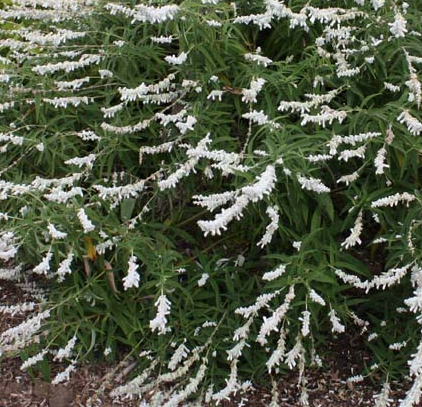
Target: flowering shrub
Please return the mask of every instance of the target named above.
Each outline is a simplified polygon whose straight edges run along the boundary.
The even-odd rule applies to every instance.
[[[408,359],[414,384],[400,406],[411,406],[419,400],[422,386],[422,341],[419,324],[422,307],[420,156],[422,149],[422,91],[420,82],[422,13],[417,4],[388,0],[242,1],[205,0],[110,3],[93,0],[9,0],[0,11],[1,22],[1,223],[0,257],[6,264],[0,278],[26,281],[21,285],[40,301],[1,309],[2,313],[33,312],[26,321],[0,335],[0,353],[6,356],[25,351],[24,369],[41,367],[47,358],[69,362],[67,369],[52,378],[54,383],[65,381],[83,358],[103,354],[113,359],[122,346],[139,359],[140,375],[113,392],[113,397],[142,396],[159,387],[148,403],[153,406],[176,406],[192,399],[216,403],[246,390],[266,372],[275,378],[287,368],[299,368],[300,401],[307,406],[306,367],[323,363],[318,351],[320,343],[356,325],[374,352],[374,361],[362,375],[382,374],[386,379],[376,405],[388,406],[389,379],[403,373]],[[38,288],[26,280],[29,275],[40,276]],[[276,390],[271,405],[277,406]]]

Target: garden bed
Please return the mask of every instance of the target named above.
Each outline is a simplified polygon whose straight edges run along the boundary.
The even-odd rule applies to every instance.
[[[33,377],[19,369],[23,362],[18,357],[10,359],[3,359],[0,363],[0,375],[2,379],[0,385],[0,407],[88,407],[87,401],[91,398],[93,406],[108,407],[122,405],[127,407],[138,406],[139,400],[118,402],[110,398],[108,393],[115,387],[122,384],[130,373],[130,363],[120,366],[97,361],[90,364],[85,364],[78,368],[65,385],[54,385],[42,380],[41,376]],[[355,335],[343,335],[330,345],[330,354],[324,357],[324,368],[316,370],[309,370],[307,376],[310,407],[359,407],[374,405],[373,394],[378,390],[368,381],[355,384],[348,382],[348,378],[361,372],[364,364],[370,362],[370,355],[365,349],[360,335],[357,331]],[[299,407],[299,393],[297,387],[297,372],[288,372],[278,386],[280,407]],[[262,387],[257,387],[254,391],[237,398],[233,401],[221,403],[222,407],[233,407],[237,406],[252,407],[268,406],[271,399],[271,391]],[[0,303],[11,305],[28,294],[11,282],[0,279]],[[22,317],[18,316],[11,317],[2,315],[0,319],[0,332],[21,322]],[[403,396],[405,389],[409,387],[409,383],[397,384],[391,398],[396,401]],[[58,371],[64,367],[57,364],[52,366],[53,371]],[[105,389],[101,388],[105,383]]]

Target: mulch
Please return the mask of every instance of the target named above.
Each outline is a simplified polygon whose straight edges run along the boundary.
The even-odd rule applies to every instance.
[[[82,365],[73,373],[68,384],[54,385],[44,381],[39,377],[32,377],[27,373],[20,370],[22,362],[19,357],[9,358],[2,357],[0,361],[0,407],[90,407],[88,400],[97,394],[97,402],[91,406],[111,407],[123,405],[127,407],[138,406],[140,401],[125,401],[121,404],[114,401],[106,393],[129,379],[124,374],[114,374],[117,366],[101,362]],[[358,383],[349,383],[346,378],[361,373],[364,365],[371,361],[358,333],[354,335],[342,335],[334,342],[329,344],[330,353],[323,358],[324,369],[308,370],[306,374],[310,407],[357,407],[374,406],[373,395],[380,391],[368,380]],[[299,391],[297,385],[297,372],[291,372],[284,375],[278,386],[280,407],[299,407]],[[271,400],[271,392],[266,388],[257,386],[255,390],[246,395],[238,396],[235,400],[222,402],[221,407],[267,407]],[[11,305],[30,295],[9,281],[0,280],[0,305]],[[21,322],[24,317],[18,316],[0,315],[0,332]],[[408,382],[392,385],[394,390],[392,407],[396,406],[409,386]]]

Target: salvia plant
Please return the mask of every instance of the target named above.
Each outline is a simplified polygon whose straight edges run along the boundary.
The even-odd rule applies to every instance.
[[[247,390],[270,374],[273,382],[289,369],[298,369],[300,403],[308,406],[307,369],[324,364],[321,349],[345,332],[358,330],[373,353],[373,363],[350,381],[383,376],[374,406],[389,406],[391,382],[408,374],[413,384],[399,407],[418,404],[422,389],[422,231],[421,159],[422,143],[422,89],[420,79],[422,64],[422,10],[418,1],[384,0],[211,0],[106,2],[99,0],[3,0],[0,10],[0,170],[1,228],[0,237],[1,279],[14,280],[34,300],[0,308],[2,314],[26,313],[23,323],[0,334],[0,356],[22,355],[23,369],[48,371],[48,362],[62,361],[63,370],[50,378],[55,383],[66,382],[82,361],[105,356],[112,361],[123,353],[138,360],[138,372],[128,383],[113,390],[113,398],[138,398],[147,406],[167,406],[217,404]],[[277,388],[270,406],[277,406]]]

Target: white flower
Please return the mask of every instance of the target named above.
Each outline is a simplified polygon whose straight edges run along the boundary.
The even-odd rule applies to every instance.
[[[118,112],[123,110],[124,104],[125,103],[121,103],[119,104],[118,104],[109,108],[101,108],[101,112],[103,113],[103,117],[106,118],[113,118]]]
[[[150,327],[153,332],[156,330],[158,331],[158,335],[163,335],[171,331],[171,328],[167,327],[167,320],[166,316],[170,314],[170,310],[171,304],[169,300],[167,299],[166,295],[162,293],[154,304],[157,308],[157,313],[154,319],[150,321]]]
[[[77,215],[82,226],[84,231],[84,233],[88,233],[94,230],[96,228],[95,227],[86,214],[84,209],[82,208],[78,211]]]
[[[241,307],[236,309],[234,313],[242,315],[244,318],[248,318],[251,316],[256,316],[259,310],[265,307],[268,307],[268,303],[277,296],[280,292],[280,290],[278,290],[272,293],[267,293],[263,294],[258,297],[257,298],[255,304],[251,305],[248,307]]]
[[[363,229],[363,225],[362,218],[363,216],[362,211],[360,211],[355,221],[354,227],[350,229],[351,233],[350,234],[341,245],[342,246],[343,246],[347,249],[356,245],[356,244],[360,244],[361,242],[360,236]]]
[[[0,82],[8,83],[10,80],[10,75],[4,74],[0,74]]]
[[[72,72],[77,69],[86,67],[93,64],[99,64],[103,57],[99,55],[89,54],[85,54],[81,56],[80,61],[66,61],[53,64],[50,63],[45,65],[32,67],[32,71],[40,75],[52,74],[56,72],[63,71],[67,73]]]
[[[100,137],[93,132],[94,131],[89,130],[85,129],[87,130],[82,130],[81,132],[75,133],[75,135],[85,141],[93,141],[100,140]]]
[[[257,78],[259,79],[254,79],[252,80],[250,85],[250,89],[242,89],[242,101],[246,103],[256,103],[257,101],[256,97],[263,87],[266,82],[267,81],[261,78]]]
[[[391,391],[390,384],[386,381],[384,384],[382,389],[380,393],[374,396],[375,403],[374,407],[389,407],[394,401],[393,399],[389,397]]]
[[[13,102],[8,102],[0,104],[0,113],[4,113],[3,112],[10,109],[14,107],[15,103],[15,102],[11,101]]]
[[[311,108],[315,106],[314,102],[310,101],[303,102],[289,101],[281,101],[279,105],[278,110],[282,112],[290,110],[293,112],[304,114],[305,112],[309,112]]]
[[[113,76],[113,73],[111,71],[103,69],[101,69],[97,72],[100,74],[101,79],[110,78],[114,77]]]
[[[394,22],[388,24],[390,27],[390,32],[397,38],[403,38],[407,32],[406,25],[406,20],[402,15],[401,13],[396,13]]]
[[[272,369],[276,366],[280,364],[285,355],[286,347],[286,335],[287,333],[285,329],[281,329],[280,336],[277,345],[277,347],[267,361],[266,364],[269,373],[271,373]]]
[[[390,206],[390,207],[397,206],[399,202],[405,202],[408,207],[410,203],[416,199],[415,196],[410,194],[406,192],[402,193],[403,194],[397,193],[395,194],[387,197],[376,200],[371,203],[371,207],[374,208]]]
[[[84,83],[88,83],[91,79],[88,77],[83,77],[85,78],[76,79],[72,81],[55,81],[55,84],[60,91],[66,90],[69,89],[76,90],[80,88]]]
[[[357,157],[358,158],[362,158],[362,160],[365,156],[366,149],[366,145],[364,145],[354,150],[344,150],[339,154],[338,159],[347,162],[349,159]]]
[[[326,105],[322,105],[321,108],[321,113],[316,115],[302,114],[302,118],[301,125],[304,126],[308,123],[315,123],[321,125],[325,129],[327,121],[331,125],[335,119],[341,123],[346,119],[347,115],[346,111],[337,111],[332,109]]]
[[[22,273],[22,265],[18,265],[18,266],[10,268],[9,267],[0,269],[0,279],[5,280],[14,281],[18,281],[21,279]]]
[[[29,358],[22,364],[20,368],[21,370],[25,370],[43,360],[48,351],[45,349],[43,350],[37,354]]]
[[[286,266],[284,265],[280,265],[274,270],[270,272],[266,272],[263,276],[262,279],[267,281],[271,281],[282,276],[285,272],[286,270]]]
[[[174,125],[180,130],[180,132],[183,136],[187,131],[191,131],[194,130],[194,127],[197,121],[197,120],[195,117],[191,116],[187,116],[186,121],[184,122],[178,122]]]
[[[332,325],[332,332],[335,333],[341,333],[345,332],[345,326],[341,324],[340,320],[337,316],[334,309],[331,309],[331,310],[329,313],[330,320]]]
[[[344,69],[338,69],[337,72],[336,71],[338,77],[351,77],[360,73],[360,68],[358,67],[354,68]]]
[[[371,0],[372,7],[376,10],[377,10],[382,7],[384,6],[385,2],[385,0]]]
[[[189,350],[185,345],[184,341],[182,344],[180,344],[173,354],[168,364],[168,368],[173,371],[177,368],[177,366],[181,361],[187,357],[189,353]]]
[[[401,349],[406,346],[407,346],[407,341],[402,341],[404,342],[393,343],[389,345],[389,349],[391,350],[395,350],[397,351]]]
[[[377,132],[366,132],[368,133],[363,133],[355,135],[350,135],[344,136],[334,135],[331,139],[327,144],[330,149],[330,155],[336,155],[338,147],[342,144],[346,144],[354,146],[358,143],[363,142],[382,135],[381,133]]]
[[[228,379],[226,379],[226,386],[217,393],[213,393],[212,397],[216,402],[217,406],[223,399],[229,399],[230,395],[235,393],[240,389],[240,384],[238,380],[237,371],[237,367],[238,359],[231,362],[230,369],[230,374]]]
[[[298,251],[300,251],[302,244],[302,242],[300,241],[294,241],[292,244],[293,248],[294,248]]]
[[[159,7],[148,6],[139,4],[135,8],[135,10],[132,14],[133,19],[131,22],[132,24],[138,21],[141,22],[148,22],[153,24],[156,23],[160,23],[164,22],[168,20],[173,20],[179,11],[180,10],[179,6],[175,5],[167,5]]]
[[[174,55],[164,57],[165,61],[172,65],[180,65],[187,61],[187,53],[183,52],[178,56]]]
[[[245,339],[248,337],[250,330],[250,328],[254,318],[252,317],[250,317],[244,325],[240,327],[235,330],[233,336],[233,340],[237,342],[238,341],[244,339]]]
[[[58,187],[59,188],[53,188],[50,192],[50,193],[44,195],[44,198],[48,200],[49,201],[61,203],[66,203],[68,200],[77,196],[83,196],[83,193],[81,188],[80,187],[76,187],[72,188],[68,191],[63,191],[62,188]]]
[[[153,36],[149,38],[151,39],[151,41],[155,43],[162,44],[168,44],[170,43],[175,39],[171,36],[163,36],[157,37]]]
[[[296,361],[300,356],[303,351],[303,346],[301,342],[300,336],[298,335],[296,342],[294,346],[286,355],[285,362],[288,366],[291,370],[292,369],[296,366],[297,362]]]
[[[234,266],[237,267],[242,267],[245,262],[245,257],[241,254],[239,254],[236,258],[235,263],[234,261]]]
[[[136,264],[137,258],[133,255],[132,255],[129,260],[128,265],[128,270],[127,274],[123,279],[123,284],[124,290],[128,290],[130,288],[135,287],[139,287],[139,283],[140,277],[137,271],[140,265]]]
[[[163,126],[167,126],[170,123],[175,123],[179,122],[183,120],[187,114],[187,109],[183,109],[179,112],[174,114],[170,114],[158,113],[155,116],[161,123]],[[161,145],[170,144],[170,143],[174,144],[174,142],[166,142],[168,143],[164,143]],[[148,148],[148,146],[144,146],[146,147],[140,147],[143,148]]]
[[[364,379],[365,378],[361,375],[354,375],[356,376],[352,376],[347,379],[347,382],[352,383],[358,383],[363,381]]]
[[[286,295],[283,304],[276,309],[269,318],[264,317],[259,333],[256,340],[258,342],[263,346],[267,343],[266,337],[273,331],[278,331],[278,326],[281,321],[285,316],[289,309],[291,301],[295,298],[294,286],[290,286],[289,291]]]
[[[263,110],[259,111],[253,110],[253,111],[243,114],[242,117],[258,124],[259,125],[263,125],[269,122],[269,118],[268,117],[264,112]]]
[[[319,154],[315,155],[310,155],[305,158],[310,162],[314,163],[318,162],[322,162],[327,161],[333,158],[333,156],[329,154]]]
[[[181,179],[188,176],[191,172],[195,170],[196,165],[202,157],[207,157],[208,153],[209,153],[208,146],[211,142],[211,140],[208,133],[198,144],[195,148],[191,147],[187,150],[187,154],[190,158],[183,164],[173,173],[166,179],[159,181],[158,185],[161,190],[164,190],[170,188],[174,188]]]
[[[69,106],[68,105],[72,106],[77,107],[81,104],[89,104],[90,101],[89,98],[84,96],[85,97],[56,97],[52,99],[46,98],[43,99],[43,101],[54,106],[56,108],[61,107],[65,108]]]
[[[68,342],[64,348],[60,348],[56,355],[55,354],[54,360],[62,361],[64,358],[68,359],[71,357],[73,349],[74,349],[77,339],[76,335],[74,335]]]
[[[98,196],[104,200],[108,200],[112,202],[112,208],[116,207],[122,200],[137,197],[141,191],[143,191],[145,187],[145,181],[141,180],[133,184],[121,185],[123,186],[106,187],[102,185],[93,185],[93,188],[98,191]]]
[[[210,93],[207,97],[208,100],[210,100],[210,99],[214,101],[217,98],[221,103],[222,99],[223,91],[219,90],[214,90],[210,92]]]
[[[375,174],[379,175],[384,174],[384,168],[389,168],[389,164],[385,164],[385,160],[387,151],[384,145],[383,147],[378,150],[376,158],[375,157],[374,164],[376,169]]]
[[[384,82],[384,88],[392,92],[396,92],[400,91],[401,87],[387,82]]]
[[[14,305],[0,305],[0,314],[3,314],[12,316],[12,317],[19,314],[23,314],[32,311],[36,308],[37,304],[34,302],[24,302]],[[1,268],[0,271],[2,271]]]
[[[16,245],[16,241],[15,236],[13,232],[4,232],[0,234],[0,259],[4,261],[6,261],[10,260],[14,258],[18,251],[18,247]]]
[[[357,170],[356,172],[355,172],[351,174],[345,175],[341,177],[336,181],[339,183],[344,183],[348,186],[351,182],[354,182],[357,178],[358,180],[359,174]]]
[[[223,205],[229,202],[234,200],[237,195],[235,191],[222,192],[224,193],[212,194],[207,196],[201,195],[197,195],[193,196],[194,201],[192,202],[195,204],[206,208],[211,212]]]
[[[413,72],[413,67],[410,66],[411,74],[410,73],[410,78],[409,80],[405,82],[405,84],[409,89],[408,102],[412,102],[416,101],[417,106],[419,109],[422,102],[422,87],[421,83],[418,78],[417,74]]]
[[[302,317],[298,319],[302,322],[301,332],[303,337],[307,337],[310,332],[310,319],[311,313],[308,311],[306,310],[302,312]]]
[[[34,266],[33,272],[37,274],[42,274],[47,275],[50,270],[50,263],[52,256],[52,252],[49,250],[41,262],[35,268]]]
[[[227,355],[227,360],[232,361],[239,358],[242,354],[242,352],[245,346],[250,346],[246,343],[245,339],[242,339],[232,348],[228,350],[227,351],[228,357]]]
[[[411,265],[409,264],[399,268],[393,268],[386,271],[376,276],[370,281],[362,282],[358,276],[352,275],[346,273],[341,270],[337,269],[335,271],[336,274],[344,283],[353,285],[354,287],[365,290],[367,292],[373,288],[382,289],[392,286],[399,282],[407,273]]]
[[[309,296],[312,301],[319,304],[323,306],[327,305],[326,304],[323,298],[312,289],[311,289],[309,293]]]
[[[39,330],[42,325],[43,320],[44,320],[50,316],[50,310],[47,310],[34,315],[30,317],[20,324],[4,331],[0,335],[0,355],[2,355],[5,351],[10,350],[14,351],[19,350],[34,342],[35,336]]]
[[[74,256],[73,252],[70,252],[67,256],[59,265],[59,267],[57,271],[58,279],[59,282],[64,280],[65,275],[70,273],[71,275],[72,271],[70,267],[73,260]]]
[[[266,67],[272,63],[273,61],[270,59],[264,56],[258,54],[246,53],[244,56],[246,61],[249,61],[257,63],[257,65],[261,65],[265,67]]]
[[[4,142],[7,143],[9,142],[14,145],[21,146],[23,145],[24,139],[24,138],[20,136],[16,136],[13,134],[6,134],[0,133],[0,142]],[[3,146],[2,149],[5,148],[3,149],[7,148],[7,146]]]
[[[309,191],[313,191],[317,193],[325,193],[330,192],[330,188],[326,187],[322,182],[321,180],[311,177],[307,178],[299,175],[298,180],[302,188]]]
[[[399,115],[397,119],[400,123],[405,123],[410,133],[414,136],[419,136],[422,132],[422,124],[419,120],[414,117],[406,110]]]
[[[251,185],[246,186],[241,189],[239,195],[232,206],[226,209],[223,209],[220,213],[216,215],[215,219],[210,221],[198,221],[198,225],[203,231],[205,236],[209,234],[214,235],[220,235],[222,230],[226,230],[229,223],[235,219],[239,219],[242,215],[243,211],[250,202],[256,202],[262,199],[266,195],[270,194],[275,185],[276,178],[275,169],[272,165],[268,165],[263,173],[257,178],[257,182]]]
[[[267,207],[266,213],[267,213],[270,218],[271,222],[266,226],[266,230],[264,235],[261,239],[256,245],[262,248],[271,242],[272,238],[274,234],[278,229],[279,219],[278,209],[277,205],[272,207]]]
[[[221,27],[222,25],[223,24],[219,21],[215,20],[207,20],[205,21],[208,26],[213,27]]]
[[[201,287],[205,285],[209,277],[209,274],[205,273],[203,273],[200,279],[199,279],[197,284]]]
[[[48,225],[48,229],[50,236],[54,239],[60,240],[65,238],[67,237],[67,233],[58,231],[53,224],[49,223]]]
[[[93,168],[93,165],[96,158],[96,154],[89,154],[88,156],[84,157],[76,157],[65,161],[65,164],[72,165],[74,165],[80,168],[84,166],[89,170]]]
[[[195,170],[195,166],[198,162],[200,160],[196,158],[192,158],[187,161],[182,165],[173,173],[166,179],[159,181],[158,185],[161,191],[171,188],[174,188],[181,179],[188,176],[188,175]]]
[[[179,6],[175,5],[168,5],[160,7],[147,6],[140,4],[133,8],[129,8],[120,4],[114,3],[109,3],[105,5],[105,9],[110,11],[110,15],[122,14],[126,17],[132,18],[131,24],[138,22],[155,24],[153,23],[160,23],[164,22],[168,20],[173,20],[179,11]]]
[[[51,383],[54,385],[56,385],[69,380],[71,371],[72,372],[75,371],[75,365],[76,364],[72,363],[62,372],[59,372],[52,381]]]

